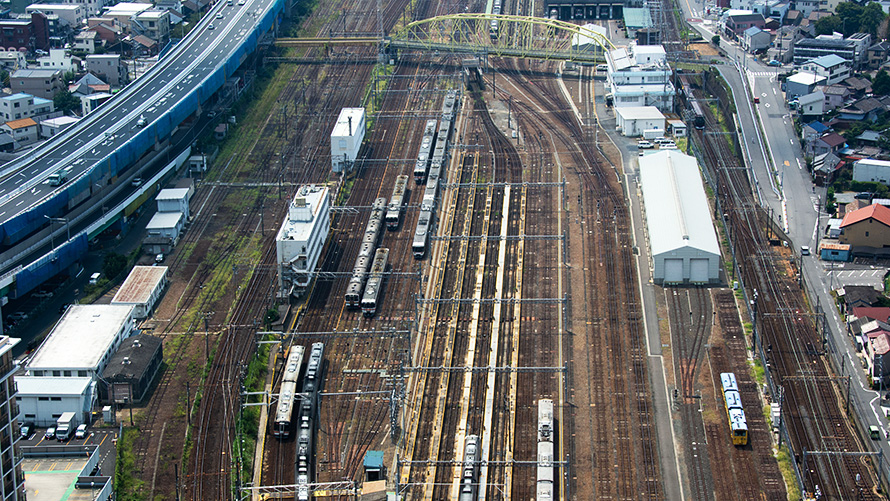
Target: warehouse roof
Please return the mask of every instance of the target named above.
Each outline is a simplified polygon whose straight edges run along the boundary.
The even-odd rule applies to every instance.
[[[175,228],[183,216],[182,212],[157,212],[149,222],[146,227],[147,230],[151,230]]]
[[[190,190],[187,188],[167,188],[169,189],[164,189],[159,192],[155,200],[178,200],[187,198]]]
[[[109,350],[115,338],[132,314],[134,307],[127,305],[75,305],[70,306],[32,357],[27,367],[28,371],[60,368],[89,369],[95,368]]]
[[[149,301],[152,293],[164,279],[169,268],[165,266],[135,266],[130,273],[112,300],[112,304],[126,304],[145,303]]]
[[[664,119],[665,117],[657,107],[653,106],[631,106],[627,107],[616,107],[615,112],[620,115],[626,120],[651,120]]]
[[[125,340],[117,351],[111,358],[103,372],[102,377],[107,380],[128,380],[139,379],[149,366],[156,353],[162,344],[161,339],[145,334],[137,334]]]
[[[639,158],[642,190],[650,239],[651,250],[653,255],[689,247],[718,255],[720,251],[709,208],[696,159],[675,150],[666,150]]]
[[[80,395],[84,393],[92,382],[92,377],[46,377],[16,376],[15,381],[19,396],[46,395]]]

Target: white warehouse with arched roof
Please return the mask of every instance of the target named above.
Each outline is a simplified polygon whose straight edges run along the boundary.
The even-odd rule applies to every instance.
[[[720,250],[707,199],[696,159],[675,150],[664,150],[639,158],[641,185],[653,268],[653,279],[655,283],[719,283]]]

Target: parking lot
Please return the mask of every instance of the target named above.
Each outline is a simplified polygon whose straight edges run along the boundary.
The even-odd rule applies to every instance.
[[[822,261],[822,263],[827,281],[832,289],[837,289],[844,286],[853,285],[866,285],[871,286],[879,290],[883,290],[883,277],[887,272],[887,268],[870,265],[860,265],[841,262],[837,263]]]

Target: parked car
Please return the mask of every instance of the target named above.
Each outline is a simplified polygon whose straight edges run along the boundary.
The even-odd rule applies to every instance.
[[[55,427],[48,427],[46,431],[44,437],[47,440],[51,440],[55,439]]]
[[[28,315],[23,312],[19,311],[18,311],[11,314],[6,319],[11,320],[16,322],[27,319]]]
[[[20,428],[20,434],[21,438],[26,439],[30,437],[34,432],[34,423],[29,421],[23,424]]]
[[[80,424],[77,428],[75,434],[75,438],[78,439],[82,439],[86,437],[87,429],[87,424]]]
[[[53,296],[53,292],[44,290],[40,290],[32,294],[32,297],[37,298],[49,298]]]
[[[650,149],[654,148],[654,144],[648,141],[644,140],[640,140],[638,143],[638,147],[641,149]]]
[[[164,261],[165,257],[166,256],[162,253],[160,253],[155,256],[155,263],[161,263]]]

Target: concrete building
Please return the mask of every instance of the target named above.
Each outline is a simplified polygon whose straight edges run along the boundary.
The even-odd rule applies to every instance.
[[[134,307],[119,305],[88,305],[74,304],[69,307],[33,355],[25,368],[27,375],[35,377],[93,378],[102,372],[113,354],[123,341],[135,332],[135,324],[133,318]]]
[[[58,418],[65,412],[76,412],[80,422],[84,422],[97,400],[97,394],[94,381],[91,377],[47,377],[19,376],[16,380],[19,390],[19,394],[16,399],[19,405],[21,414],[20,420],[34,422],[36,426],[43,427],[54,426]]]
[[[653,22],[649,8],[636,8],[626,7],[623,12],[624,24],[628,39],[635,39],[638,31],[654,27],[653,26]]]
[[[658,129],[664,132],[665,128],[665,117],[655,106],[643,106],[639,107],[615,107],[616,121],[616,128],[624,135],[630,137],[635,137],[642,136],[644,130]]]
[[[131,24],[138,27],[139,33],[163,44],[169,39],[170,27],[171,26],[170,15],[167,11],[163,10],[151,9],[142,12],[135,16],[135,21]]]
[[[7,50],[4,48],[0,47],[0,68],[7,71],[12,72],[19,69],[27,67],[26,53],[15,49]]]
[[[868,64],[868,49],[871,45],[871,38],[869,34],[857,33],[846,38],[839,34],[833,35],[820,35],[814,38],[807,38],[799,40],[795,43],[793,60],[794,66],[800,66],[812,59],[827,55],[836,55],[849,62],[854,71]]]
[[[71,27],[76,29],[81,27],[88,15],[85,8],[78,4],[44,3],[36,3],[30,5],[26,8],[25,12],[29,14],[33,12],[40,12],[48,16],[57,16]]]
[[[826,79],[825,85],[833,85],[847,79],[852,73],[851,63],[836,54],[831,54],[815,58],[805,62],[801,67],[803,71],[827,78]]]
[[[43,120],[39,122],[39,133],[41,138],[49,138],[68,128],[78,121],[77,118],[66,116],[59,116],[59,117]]]
[[[19,369],[13,360],[12,348],[18,344],[21,340],[0,335],[0,500],[6,501],[25,500],[24,476],[21,468],[22,456],[17,451],[16,443],[19,439],[19,408],[16,401],[18,389],[13,374]]]
[[[27,51],[32,51],[36,49],[48,50],[50,46],[49,38],[50,34],[49,22],[47,16],[39,12],[33,12],[29,18],[14,18],[0,19],[0,46],[8,48],[23,49]]]
[[[111,94],[103,92],[86,95],[81,97],[82,113],[85,115],[91,112],[113,97]]]
[[[287,299],[301,295],[310,285],[323,248],[330,231],[330,196],[328,187],[314,185],[300,186],[288,209],[288,214],[276,238],[276,255],[278,266],[279,297]]]
[[[0,126],[0,131],[4,132],[10,135],[15,142],[15,149],[32,144],[39,140],[39,128],[36,122],[31,118],[8,121]]]
[[[21,69],[14,72],[10,77],[10,86],[15,93],[26,93],[34,96],[52,100],[55,94],[64,88],[62,78],[62,71],[57,69]]]
[[[88,31],[84,30],[74,36],[74,48],[77,50],[83,51],[89,54],[95,54],[97,46],[102,46],[102,41],[97,32],[93,31]]]
[[[608,70],[606,84],[606,99],[612,101],[616,109],[622,107],[654,106],[665,112],[671,110],[675,89],[671,81],[671,70],[668,64],[663,46],[647,46],[632,44],[630,46],[606,52]]]
[[[758,13],[750,13],[746,14],[738,14],[727,16],[725,23],[725,34],[733,39],[742,37],[744,31],[752,27],[763,28],[765,24],[765,20],[762,14]]]
[[[366,126],[365,121],[365,108],[343,108],[331,133],[331,151],[332,171],[341,172],[348,170],[354,162],[360,149],[365,133]]]
[[[143,319],[151,315],[154,307],[161,297],[168,283],[167,275],[168,267],[164,266],[134,266],[129,275],[111,301],[111,305],[127,305],[134,306],[133,317],[137,319]]]
[[[120,404],[138,403],[144,400],[148,390],[157,376],[163,360],[162,341],[158,338],[143,334],[137,334],[126,340],[114,355],[103,372],[102,379],[104,386],[102,393],[102,401],[108,400]]]
[[[18,120],[25,118],[34,118],[36,121],[44,118],[49,118],[54,111],[54,106],[53,101],[46,99],[40,98],[24,93],[18,93],[8,96],[0,97],[0,121]]]
[[[96,75],[109,84],[114,88],[118,88],[124,86],[127,82],[127,68],[121,61],[121,56],[118,54],[104,54],[100,55],[94,54],[86,55],[86,70]]]
[[[37,64],[40,69],[56,69],[60,70],[64,73],[69,71],[76,72],[79,70],[80,60],[70,55],[68,51],[64,49],[50,49],[48,55],[37,58]]]
[[[110,0],[62,0],[61,3],[79,5],[84,9],[86,18],[99,14],[104,7],[112,3]]]
[[[639,158],[640,177],[653,267],[653,278],[656,283],[717,283],[720,279],[720,249],[710,215],[711,211],[705,193],[696,159],[674,150],[664,150]]]
[[[841,225],[841,233],[838,239],[839,243],[852,245],[851,253],[854,256],[884,256],[890,254],[890,209],[879,204],[873,204],[867,207],[850,212],[846,214]]]
[[[890,161],[878,160],[869,158],[858,160],[853,163],[853,180],[861,182],[873,182],[890,185]]]
[[[151,9],[152,5],[148,3],[120,2],[110,7],[101,15],[105,18],[115,19],[116,25],[121,27],[124,34],[131,34],[134,32],[132,22],[140,14],[144,11]],[[141,34],[141,31],[136,32]]]

